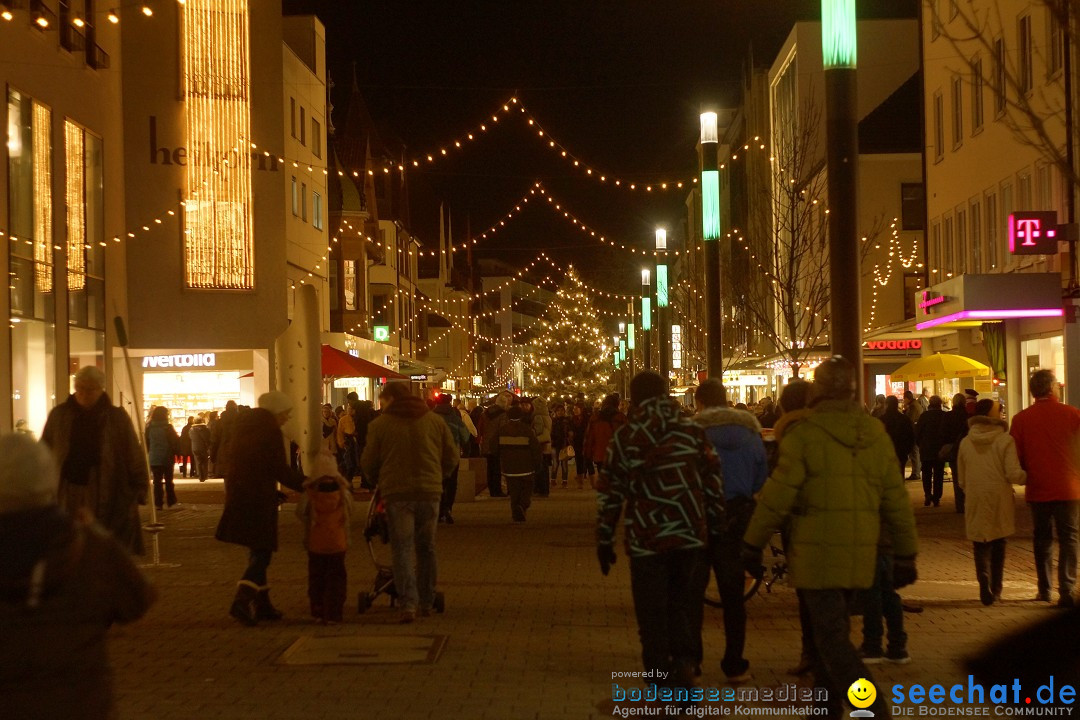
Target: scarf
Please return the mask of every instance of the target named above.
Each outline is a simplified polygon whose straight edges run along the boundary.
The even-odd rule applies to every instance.
[[[101,464],[102,450],[102,440],[107,411],[111,404],[108,395],[103,393],[101,397],[93,407],[83,409],[71,395],[66,402],[72,407],[74,415],[71,428],[68,452],[61,471],[61,479],[67,483],[84,486],[89,483],[91,474]]]

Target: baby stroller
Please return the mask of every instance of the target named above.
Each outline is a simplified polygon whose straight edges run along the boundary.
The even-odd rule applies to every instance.
[[[390,533],[385,503],[381,496],[380,490],[376,487],[370,502],[364,531],[364,535],[376,573],[372,592],[361,591],[358,595],[358,612],[364,614],[379,596],[384,594],[389,597],[391,607],[395,606],[398,596],[394,583],[392,562],[389,556]],[[433,601],[433,609],[440,614],[445,611],[445,600],[443,592],[436,592]]]

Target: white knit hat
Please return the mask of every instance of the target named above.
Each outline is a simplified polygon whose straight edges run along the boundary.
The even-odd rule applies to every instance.
[[[56,502],[58,476],[53,458],[47,447],[36,442],[24,433],[13,433],[0,436],[0,514],[50,505]]]
[[[328,477],[333,478],[341,477],[336,460],[333,456],[326,452],[321,452],[316,455],[307,477],[315,479]]]
[[[279,415],[292,409],[293,405],[292,399],[286,393],[279,391],[272,391],[260,395],[258,399],[258,407],[264,409],[268,410],[275,415]]]

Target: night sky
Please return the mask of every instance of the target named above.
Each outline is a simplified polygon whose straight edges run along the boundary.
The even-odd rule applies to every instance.
[[[625,180],[690,179],[695,175],[698,115],[704,106],[734,106],[751,48],[758,64],[769,64],[795,19],[818,19],[819,0],[513,0],[503,3],[388,0],[285,0],[285,12],[316,13],[327,26],[328,69],[335,86],[332,98],[339,111],[348,99],[355,64],[358,83],[385,144],[416,153],[434,151],[471,131],[512,95],[517,95],[551,135],[597,170]],[[453,209],[455,240],[464,240],[467,221],[475,235],[501,218],[538,179],[573,213],[596,230],[627,244],[650,248],[655,226],[674,227],[685,215],[685,191],[648,194],[604,186],[558,158],[521,120],[505,118],[468,149],[410,175],[413,229],[424,239],[436,242],[439,201]],[[587,279],[609,290],[636,291],[642,257],[606,249],[534,202],[495,237],[476,247],[477,256],[498,257],[521,267],[541,248],[551,248],[557,261],[586,265]],[[914,16],[918,0],[860,0],[860,17]]]

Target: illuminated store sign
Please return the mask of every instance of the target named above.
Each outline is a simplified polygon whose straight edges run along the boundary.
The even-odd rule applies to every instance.
[[[1017,212],[1009,215],[1007,232],[1009,252],[1015,255],[1057,255],[1059,235],[1056,212]]]
[[[373,326],[373,339],[377,342],[387,342],[390,338],[390,331],[389,326]]]
[[[918,339],[912,340],[895,340],[867,341],[865,344],[868,349],[873,350],[914,350],[922,348],[922,340]]]
[[[177,368],[200,367],[216,367],[216,353],[200,353],[198,354],[160,355],[143,357],[142,368]]]

